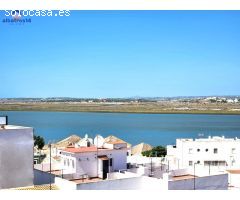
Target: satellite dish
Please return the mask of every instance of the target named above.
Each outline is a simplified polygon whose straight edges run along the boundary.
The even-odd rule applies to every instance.
[[[98,148],[102,147],[104,143],[104,139],[101,135],[97,135],[94,139],[94,145],[98,147]]]

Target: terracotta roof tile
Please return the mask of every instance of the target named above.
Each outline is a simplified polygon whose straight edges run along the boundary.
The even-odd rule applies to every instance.
[[[234,174],[240,174],[240,170],[227,170],[229,173]]]
[[[142,153],[142,152],[150,150],[152,150],[153,147],[150,145],[145,143],[141,143],[133,147],[132,148],[132,152],[130,152],[134,155],[139,155],[137,154],[141,155]]]
[[[93,152],[97,151],[97,147],[93,146],[89,147],[85,147],[71,148],[66,148],[62,151],[64,151],[72,153],[82,153],[89,152]]]

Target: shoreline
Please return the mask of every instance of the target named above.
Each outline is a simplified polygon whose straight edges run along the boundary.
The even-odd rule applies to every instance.
[[[195,114],[218,115],[240,115],[240,104],[228,104],[230,105],[222,104],[207,104],[185,103],[130,103],[126,104],[92,103],[85,104],[75,103],[68,103],[64,102],[58,103],[22,103],[19,102],[15,103],[0,103],[0,112],[9,111],[25,111],[48,112],[74,112],[97,113],[118,113],[141,114]]]
[[[0,112],[5,112],[3,111],[10,112],[56,112],[71,113],[69,112],[76,113],[94,113],[117,114],[169,114],[169,115],[173,114],[177,114],[196,115],[240,115],[240,112],[213,112],[209,111],[203,112],[192,111],[186,112],[167,112],[161,111],[155,112],[145,111],[147,112],[137,111],[99,111],[90,111],[84,110],[80,111],[66,110],[50,110],[44,109],[40,110],[36,109],[16,109],[18,110],[10,109],[1,109],[0,107]]]

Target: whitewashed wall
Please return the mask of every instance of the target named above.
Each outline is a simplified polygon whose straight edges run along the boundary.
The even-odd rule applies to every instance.
[[[167,157],[169,161],[170,167],[172,169],[177,169],[178,167],[183,168],[189,167],[189,161],[192,161],[193,163],[200,162],[200,164],[204,164],[204,161],[226,161],[228,164],[228,168],[235,168],[240,165],[240,140],[221,138],[217,138],[203,139],[199,139],[195,140],[189,139],[188,141],[179,139],[176,140],[176,147],[178,148],[174,148],[170,145],[167,146]],[[218,153],[214,153],[214,148],[218,148]],[[191,153],[189,153],[189,149],[192,149]],[[234,152],[231,150],[235,148]],[[199,152],[196,150],[200,150]]]
[[[91,177],[96,177],[98,172],[97,173],[98,168],[97,166],[99,163],[97,156],[95,153],[83,153],[85,154],[80,154],[76,155],[76,172],[79,174],[86,174]]]
[[[209,176],[203,177],[199,177],[195,179],[195,189],[198,190],[227,190],[228,188],[228,175],[226,174],[222,174],[220,175]],[[194,188],[194,179],[185,179],[187,180],[169,181],[168,184],[168,189],[171,190],[193,190]]]
[[[112,150],[106,149],[108,150],[102,150],[97,153],[96,152],[76,153],[74,154],[68,153],[65,156],[65,152],[62,152],[61,157],[61,168],[65,170],[62,172],[67,174],[70,173],[84,174],[88,174],[89,177],[94,177],[103,175],[102,174],[102,160],[98,159],[97,157],[102,155],[106,155],[109,158],[113,158],[113,162],[112,164],[111,171],[115,171],[122,170],[127,168],[127,149],[121,149],[117,150],[113,149]],[[70,159],[70,166],[64,166],[64,159]],[[73,159],[75,163],[75,168],[73,168],[71,162]]]
[[[68,181],[68,180],[57,177],[55,177],[55,185],[61,190],[76,190],[77,188],[77,184],[71,181]]]
[[[229,172],[229,185],[235,189],[236,189],[240,190],[240,174],[230,174]]]
[[[43,163],[41,164],[36,164],[34,165],[34,169],[35,169],[42,171],[46,171],[44,172],[49,171],[50,171],[50,163]],[[61,170],[61,166],[58,164],[53,163],[52,165],[51,163],[51,170]]]
[[[134,173],[128,172],[121,173],[119,172],[114,172],[112,173],[108,173],[108,175],[107,179],[118,179],[129,178],[134,177],[138,177],[140,176]]]
[[[164,187],[163,181],[159,179],[157,179],[146,177],[133,177],[129,178],[119,179],[111,180],[107,180],[94,183],[90,183],[78,184],[77,187],[78,190],[159,190],[157,191],[166,189],[166,187]]]
[[[112,169],[113,171],[118,170],[126,169],[127,167],[127,149],[122,149],[120,150],[114,150],[112,153],[113,163],[113,167]]]

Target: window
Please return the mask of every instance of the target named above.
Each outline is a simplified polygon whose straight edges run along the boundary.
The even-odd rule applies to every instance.
[[[192,154],[193,149],[191,148],[189,148],[189,154]]]
[[[224,161],[204,161],[204,166],[226,166],[226,162]]]
[[[74,161],[73,159],[72,162],[72,167],[75,168]]]
[[[113,161],[112,163],[113,159],[111,157],[109,161],[110,162],[109,165],[112,166],[112,165]]]
[[[189,166],[192,166],[193,162],[191,161],[189,161]]]
[[[208,149],[205,149],[206,152],[208,152]]]
[[[200,161],[197,161],[197,164],[200,164]]]
[[[216,148],[214,148],[214,154],[217,154],[218,153],[218,149]]]
[[[66,159],[64,159],[64,166],[66,166]]]
[[[69,159],[67,159],[67,160],[67,164],[69,167],[70,163]]]
[[[200,152],[200,149],[197,149],[197,152]]]
[[[234,148],[232,148],[232,154],[235,154],[236,153],[236,149]]]

